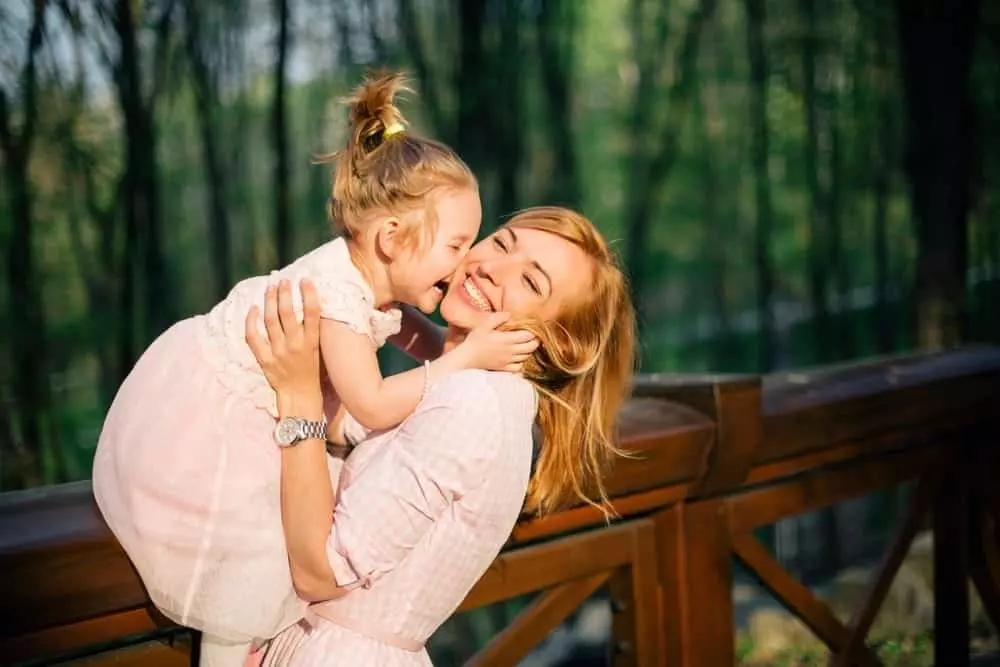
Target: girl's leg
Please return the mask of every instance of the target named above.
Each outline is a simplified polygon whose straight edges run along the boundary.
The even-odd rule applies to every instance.
[[[203,634],[200,643],[200,667],[245,667],[250,656],[252,646],[248,643],[235,643],[222,640],[218,638]]]

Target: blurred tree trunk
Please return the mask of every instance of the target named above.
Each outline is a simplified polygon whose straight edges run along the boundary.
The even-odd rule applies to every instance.
[[[694,114],[699,118],[701,169],[703,187],[704,215],[704,254],[708,272],[710,316],[719,329],[713,332],[715,341],[712,347],[711,362],[714,369],[729,370],[731,362],[731,324],[728,311],[726,243],[720,243],[719,239],[725,238],[730,225],[726,224],[722,203],[728,199],[728,188],[720,187],[719,166],[716,161],[720,136],[725,132],[725,126],[719,115],[719,103],[718,82],[721,77],[717,63],[715,50],[718,38],[719,25],[708,27],[706,35],[705,53],[707,80],[702,80],[698,95],[694,100]]]
[[[451,119],[446,117],[440,101],[440,88],[443,78],[438,71],[434,70],[427,54],[421,34],[419,21],[413,0],[399,0],[399,23],[407,54],[421,85],[420,91],[423,104],[426,108],[432,129],[436,135],[451,141],[456,133],[456,128],[452,126]]]
[[[207,178],[205,189],[208,225],[211,248],[211,264],[214,280],[214,295],[217,300],[222,299],[232,287],[230,229],[227,201],[228,189],[219,146],[221,133],[215,118],[218,104],[216,97],[217,84],[207,62],[206,50],[210,41],[204,27],[199,13],[208,10],[203,7],[199,8],[194,0],[185,0],[184,10],[186,20],[185,41],[192,80],[198,126],[201,137],[202,158]]]
[[[626,260],[633,300],[636,306],[640,331],[647,325],[645,304],[647,257],[650,238],[650,221],[662,204],[664,185],[678,154],[679,133],[689,105],[695,92],[697,61],[703,28],[712,18],[716,5],[715,0],[699,0],[687,14],[682,39],[671,64],[668,56],[670,3],[665,1],[630,0],[630,17],[634,62],[638,71],[629,122],[630,160],[627,167],[626,218]],[[657,84],[669,79],[670,85],[664,90]]]
[[[455,148],[484,184],[490,175],[488,167],[493,163],[486,140],[491,134],[490,122],[495,114],[491,110],[496,101],[488,98],[492,84],[484,37],[487,4],[485,0],[458,0],[458,33],[459,49],[454,88],[457,98],[457,116],[452,134]],[[484,197],[484,228],[489,229],[495,222],[496,210],[489,197]]]
[[[123,328],[120,344],[120,370],[127,373],[136,359],[135,347],[158,335],[176,318],[175,298],[169,286],[168,270],[164,253],[160,215],[158,173],[156,159],[156,135],[153,108],[157,85],[147,97],[143,90],[142,59],[136,34],[137,18],[133,13],[133,3],[128,0],[115,0],[114,25],[119,45],[119,56],[114,68],[125,138],[125,243],[122,300]],[[136,341],[131,314],[136,312],[134,301],[134,284],[136,275],[141,276],[145,324]],[[169,24],[172,3],[168,3],[159,22],[158,44],[164,44]]]
[[[880,353],[887,353],[895,349],[894,338],[895,325],[889,301],[889,252],[887,226],[888,220],[888,203],[891,191],[892,166],[894,162],[895,146],[891,105],[891,79],[888,52],[891,28],[887,9],[880,8],[872,13],[875,26],[874,43],[874,85],[876,121],[870,155],[873,172],[873,191],[874,206],[873,219],[874,290],[876,329],[876,342]]]
[[[503,103],[489,105],[492,111],[491,136],[503,139],[494,144],[496,152],[495,158],[498,174],[497,208],[500,216],[508,216],[516,212],[519,202],[519,180],[524,150],[525,123],[523,116],[523,73],[521,27],[522,18],[519,0],[504,0],[500,5],[500,45],[495,57],[490,59],[497,71],[498,94]]]
[[[825,165],[820,164],[821,117],[820,102],[817,98],[817,55],[819,38],[817,32],[816,0],[800,0],[799,4],[804,23],[804,32],[802,50],[803,84],[803,104],[806,117],[806,132],[805,169],[808,189],[810,194],[810,228],[808,255],[808,283],[813,319],[815,342],[820,363],[832,359],[832,333],[827,293],[828,289],[829,233],[828,209],[825,201],[821,170],[826,173]]]
[[[274,93],[270,129],[274,145],[275,230],[275,241],[278,265],[283,266],[292,261],[292,232],[291,225],[289,148],[286,105],[286,73],[290,36],[289,24],[290,20],[289,0],[274,0],[274,8],[278,25],[277,48],[274,70]]]
[[[772,306],[775,279],[770,247],[772,237],[773,211],[769,171],[769,130],[767,112],[767,66],[764,33],[766,18],[765,0],[744,0],[747,19],[747,42],[750,67],[751,85],[749,91],[752,134],[751,139],[751,160],[754,170],[756,220],[754,249],[757,289],[757,310],[760,324],[759,331],[758,372],[768,372],[774,367],[774,318]]]
[[[3,452],[4,464],[0,472],[1,488],[38,485],[45,477],[41,453],[46,446],[45,437],[51,394],[46,324],[39,276],[35,264],[32,196],[29,171],[32,149],[37,127],[37,57],[43,40],[46,3],[38,0],[34,6],[26,47],[25,61],[19,76],[21,104],[19,113],[11,108],[12,100],[8,91],[0,88],[0,148],[3,158],[3,181],[13,219],[6,249],[6,264],[10,311],[5,316],[10,338],[10,362],[13,373],[14,400],[17,438],[10,444],[12,451]],[[13,125],[18,115],[22,118],[19,130]]]
[[[960,342],[966,333],[965,286],[967,263],[967,231],[970,200],[970,181],[973,158],[974,117],[969,88],[969,78],[980,0],[896,0],[904,86],[907,105],[907,131],[906,165],[918,243],[916,275],[917,325],[918,344],[924,348],[940,348]]]
[[[851,302],[851,283],[848,263],[844,253],[845,235],[844,225],[846,221],[842,214],[846,198],[843,168],[844,143],[842,133],[842,107],[835,87],[827,91],[828,137],[830,148],[828,170],[829,174],[828,203],[829,227],[829,265],[832,272],[835,290],[836,316],[833,333],[834,338],[833,359],[839,361],[853,358],[853,348],[852,329],[854,313]],[[835,80],[844,77],[843,63],[838,61],[829,64],[832,70],[830,76]],[[831,59],[838,56],[831,54]]]
[[[545,100],[547,131],[554,157],[554,170],[542,200],[571,207],[579,207],[581,200],[579,170],[573,135],[572,89],[575,55],[575,43],[581,8],[575,0],[541,0],[536,21],[536,36]]]

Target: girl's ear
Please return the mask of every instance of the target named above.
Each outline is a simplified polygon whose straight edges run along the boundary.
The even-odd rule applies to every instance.
[[[386,217],[381,222],[377,231],[375,240],[377,252],[387,260],[391,261],[397,258],[400,252],[401,246],[401,228],[400,221],[395,217]]]

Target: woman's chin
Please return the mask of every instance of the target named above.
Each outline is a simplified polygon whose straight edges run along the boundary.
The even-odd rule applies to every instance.
[[[460,299],[453,296],[446,296],[440,305],[440,313],[442,318],[451,326],[460,329],[471,330],[486,320],[489,314],[464,302]]]

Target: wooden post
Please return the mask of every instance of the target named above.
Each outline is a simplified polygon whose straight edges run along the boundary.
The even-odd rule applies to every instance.
[[[933,557],[934,575],[934,610],[935,664],[951,667],[967,667],[969,663],[969,606],[968,583],[969,569],[968,546],[969,523],[968,516],[968,489],[962,477],[960,463],[956,460],[949,468],[939,489],[933,515],[934,549]]]

